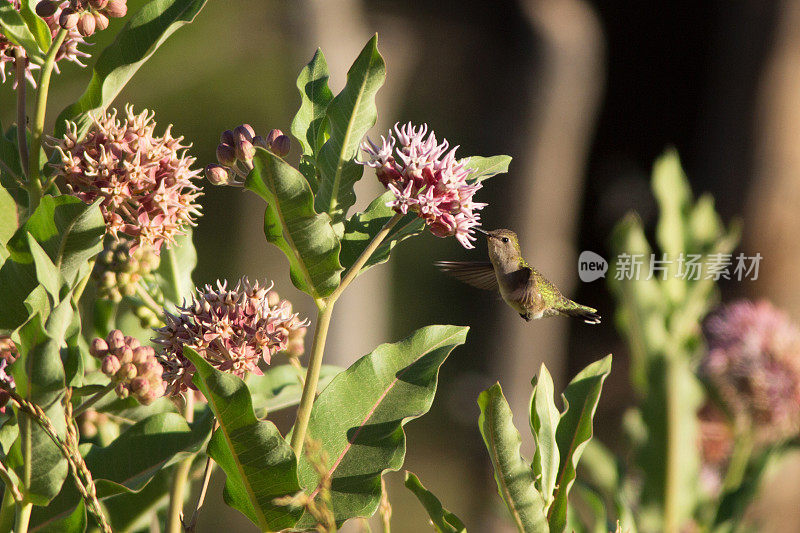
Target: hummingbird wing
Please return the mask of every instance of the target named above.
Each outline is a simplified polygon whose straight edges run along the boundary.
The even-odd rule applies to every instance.
[[[433,263],[438,269],[452,276],[457,279],[474,287],[485,290],[496,290],[498,286],[496,277],[493,266],[491,262],[467,262],[445,261],[438,261]]]
[[[512,300],[518,302],[526,309],[531,310],[535,315],[544,309],[544,304],[543,299],[537,286],[537,274],[530,266],[522,266],[520,269],[509,275],[513,277],[510,281],[512,286],[517,288],[511,295]]]

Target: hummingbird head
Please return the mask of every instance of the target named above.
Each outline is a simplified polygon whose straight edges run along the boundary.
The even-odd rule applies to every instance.
[[[513,231],[506,229],[500,229],[489,231],[485,231],[477,229],[486,235],[490,260],[495,264],[516,264],[521,256],[521,251],[517,235]]]

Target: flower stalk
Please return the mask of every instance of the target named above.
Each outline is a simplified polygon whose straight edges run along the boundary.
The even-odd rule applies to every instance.
[[[192,454],[181,462],[176,469],[172,482],[170,493],[169,506],[167,514],[166,533],[181,533],[182,529],[181,519],[182,515],[185,489],[188,477],[195,455]],[[189,424],[193,423],[194,413],[194,392],[190,390],[184,395],[185,401],[183,410],[183,414]]]
[[[73,413],[73,417],[77,417],[97,403],[101,399],[114,389],[116,384],[113,380],[101,390],[96,393],[89,398],[76,408]]]
[[[404,215],[397,212],[384,226],[373,239],[346,273],[339,285],[329,297],[317,301],[318,312],[312,348],[298,412],[292,435],[291,446],[298,458],[302,452],[312,408],[316,393],[326,340],[334,305],[341,294],[357,276],[363,267],[381,243]]]
[[[17,136],[20,164],[23,173],[27,172],[28,158],[27,136],[26,134],[27,128],[26,101],[25,64],[25,59],[23,50],[19,47],[14,50],[15,57],[15,74],[17,82]]]

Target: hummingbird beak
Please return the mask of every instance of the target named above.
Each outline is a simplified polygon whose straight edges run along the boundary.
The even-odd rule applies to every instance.
[[[479,228],[475,227],[476,228],[472,228],[476,231],[483,234],[487,236],[489,236],[489,233],[484,230],[483,230]]]

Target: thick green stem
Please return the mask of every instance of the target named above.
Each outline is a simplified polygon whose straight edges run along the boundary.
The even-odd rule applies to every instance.
[[[326,304],[322,304],[318,312],[311,354],[296,420],[291,439],[291,445],[297,456],[301,455],[312,408],[316,393],[326,340],[333,308],[335,302],[331,301]]]
[[[680,423],[681,410],[680,404],[683,399],[677,394],[671,393],[680,389],[680,384],[675,381],[679,378],[674,367],[675,361],[668,359],[666,368],[667,374],[666,400],[667,404],[666,423],[667,447],[665,471],[664,508],[664,532],[669,533],[678,533],[680,526],[679,511],[678,507],[680,499],[680,466],[684,443],[680,442],[680,436],[676,429]]]
[[[6,484],[2,501],[0,505],[0,531],[7,531],[11,530],[15,518],[16,504],[13,494],[13,488],[8,484]]]
[[[723,482],[723,493],[729,493],[734,491],[741,485],[744,478],[745,472],[749,463],[753,448],[751,435],[749,426],[744,428],[737,428],[732,455]]]
[[[20,165],[24,174],[26,172],[28,163],[27,129],[26,98],[27,83],[25,78],[26,64],[26,59],[23,51],[21,47],[15,47],[15,77],[17,84],[17,136]]]
[[[194,459],[194,453],[181,462],[177,467],[172,481],[166,527],[166,533],[179,533],[183,530],[181,521],[184,499],[184,493],[192,463]],[[186,419],[190,424],[193,422],[194,408],[194,391],[190,390],[186,392],[186,400],[183,413]]]
[[[32,503],[28,502],[18,503],[17,512],[15,522],[14,533],[27,533],[28,528],[33,505]]]
[[[340,284],[328,298],[317,301],[318,312],[312,348],[300,403],[291,439],[291,445],[297,456],[301,455],[312,408],[316,393],[326,340],[334,305],[341,294],[358,275],[362,268],[385,238],[404,215],[398,213],[389,220],[373,239],[350,268],[345,274]]]
[[[93,395],[76,408],[73,412],[73,417],[76,418],[85,411],[91,407],[116,387],[116,383],[112,381],[112,382],[107,385],[100,391],[99,391]]]
[[[32,476],[32,431],[30,414],[20,411],[18,413],[18,419],[22,453],[23,459],[23,468],[24,470],[22,482],[25,492],[30,485]]]
[[[33,212],[39,204],[42,194],[42,186],[39,173],[42,138],[46,113],[46,109],[50,80],[57,53],[67,34],[67,30],[61,28],[52,42],[45,59],[41,71],[35,105],[33,123],[32,123],[28,170],[29,213]]]

